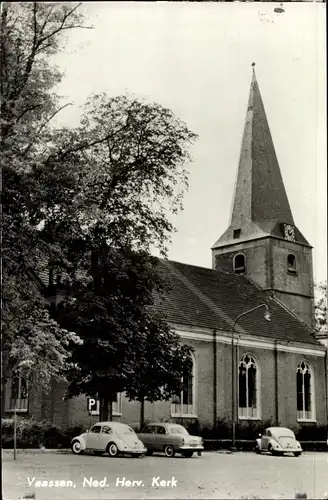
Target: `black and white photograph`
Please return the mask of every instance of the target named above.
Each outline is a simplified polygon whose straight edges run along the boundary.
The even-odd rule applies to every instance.
[[[58,1],[54,2],[1,2],[1,147],[2,213],[1,392],[2,500],[211,499],[328,499],[328,343],[327,320],[327,134],[326,7],[324,2],[179,2]]]

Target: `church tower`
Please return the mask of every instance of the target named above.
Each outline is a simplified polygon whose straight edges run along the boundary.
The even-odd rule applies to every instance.
[[[310,327],[314,327],[313,282],[312,248],[295,224],[283,182],[257,80],[253,62],[253,73],[248,104],[231,218],[229,227],[212,247],[213,268],[221,268],[237,273],[243,273],[263,289],[278,299]]]

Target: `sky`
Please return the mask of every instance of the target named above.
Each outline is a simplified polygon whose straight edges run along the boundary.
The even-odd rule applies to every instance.
[[[193,161],[188,167],[190,187],[184,198],[184,210],[172,220],[177,230],[173,237],[169,252],[169,259],[211,268],[211,246],[228,227],[252,73],[251,63],[255,61],[257,78],[287,193],[296,225],[314,248],[314,274],[316,283],[327,279],[327,234],[326,51],[325,5],[321,3],[283,3],[284,13],[274,13],[277,3],[137,2],[84,2],[81,7],[88,23],[94,26],[93,30],[76,30],[70,33],[65,51],[55,58],[55,62],[66,74],[57,91],[72,105],[64,109],[59,120],[67,125],[77,125],[83,103],[91,93],[106,92],[111,96],[132,93],[170,108],[199,138],[191,150]]]

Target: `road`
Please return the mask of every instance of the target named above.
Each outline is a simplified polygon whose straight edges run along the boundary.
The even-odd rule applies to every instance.
[[[296,493],[307,493],[307,498],[320,499],[328,498],[328,453],[304,453],[300,458],[288,457],[275,457],[250,453],[223,454],[216,452],[205,453],[200,457],[187,458],[158,456],[139,458],[110,458],[106,456],[98,457],[91,455],[75,456],[71,454],[51,452],[19,452],[14,462],[12,451],[3,451],[2,463],[3,469],[3,480],[2,484],[3,500],[16,500],[26,498],[61,500],[131,499],[212,498],[220,499],[237,498],[251,499],[294,498]],[[54,486],[55,481],[62,482],[60,486]]]

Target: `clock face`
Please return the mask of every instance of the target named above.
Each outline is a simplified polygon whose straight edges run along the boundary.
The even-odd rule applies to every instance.
[[[295,231],[294,227],[288,224],[285,224],[284,229],[285,238],[288,240],[293,241],[295,241]]]

